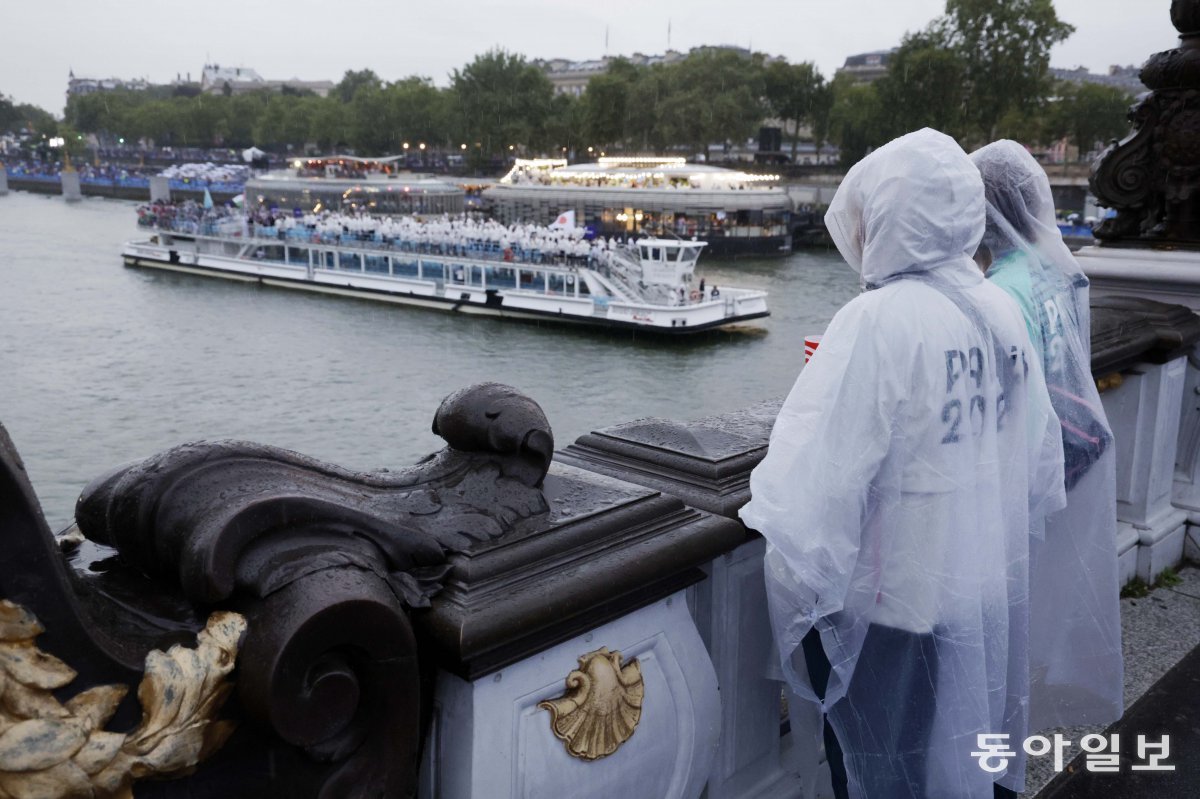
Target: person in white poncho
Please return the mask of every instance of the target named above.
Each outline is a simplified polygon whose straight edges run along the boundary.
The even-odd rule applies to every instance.
[[[954,140],[928,128],[887,143],[849,171],[831,205],[825,220],[839,251],[869,289],[839,310],[780,410],[765,458],[750,476],[751,500],[740,512],[744,522],[767,539],[765,571],[771,619],[784,672],[796,697],[819,702],[827,717],[827,744],[840,795],[859,798],[932,797],[986,799],[1022,789],[1028,702],[1028,567],[1030,530],[1064,503],[1062,444],[1042,374],[1019,310],[1005,292],[985,281],[972,259],[985,229],[984,192],[979,173]],[[996,772],[982,768],[979,735],[1007,734],[1014,757]]]
[[[1089,282],[1059,234],[1049,181],[1043,169],[1021,144],[1005,140],[985,146],[971,155],[983,178],[987,202],[987,228],[978,258],[987,268],[987,278],[1010,294],[1020,306],[1045,375],[1063,438],[1067,508],[1047,518],[1044,537],[1034,540],[1031,553],[1030,724],[1032,730],[1069,725],[1106,725],[1122,716],[1123,682],[1117,553],[1115,452],[1113,438],[1091,372]]]

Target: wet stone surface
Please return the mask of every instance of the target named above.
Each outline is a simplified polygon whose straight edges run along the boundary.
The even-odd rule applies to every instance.
[[[555,463],[551,467],[544,484],[543,491],[550,508],[544,527],[551,527],[569,521],[577,520],[596,513],[643,498],[652,496],[658,492],[571,466]]]
[[[1200,638],[1200,568],[1190,565],[1179,569],[1180,581],[1177,585],[1157,588],[1146,597],[1122,599],[1121,608],[1125,677],[1125,704],[1127,710],[1159,680],[1196,647]],[[1055,793],[1043,790],[1056,776],[1051,757],[1029,758],[1026,776],[1026,796],[1050,799]],[[1105,730],[1094,727],[1071,727],[1037,732],[1047,737],[1059,733],[1074,743],[1065,756],[1065,763],[1080,752],[1079,740],[1090,733],[1102,734]],[[1180,751],[1173,745],[1170,762],[1179,763],[1195,762],[1195,752]],[[1120,743],[1123,752],[1135,752],[1136,740],[1126,734]],[[1111,774],[1113,796],[1122,784],[1122,773]]]

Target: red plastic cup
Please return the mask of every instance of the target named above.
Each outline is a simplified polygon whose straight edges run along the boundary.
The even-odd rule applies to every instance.
[[[807,364],[818,347],[823,337],[822,335],[806,336],[804,340],[805,358],[805,363]]]

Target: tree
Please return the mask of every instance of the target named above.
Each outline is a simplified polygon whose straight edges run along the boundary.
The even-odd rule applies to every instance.
[[[1050,115],[1049,127],[1055,134],[1069,139],[1078,149],[1081,158],[1096,148],[1097,143],[1120,137],[1128,131],[1127,112],[1132,99],[1127,93],[1115,87],[1086,83],[1079,84],[1063,83],[1059,85],[1058,98]]]
[[[963,135],[969,102],[963,89],[967,66],[958,53],[937,46],[928,36],[918,35],[906,37],[900,48],[890,56],[888,73],[875,83],[886,124],[885,136],[889,139],[923,127],[932,127],[955,137]]]
[[[585,148],[587,139],[582,100],[570,94],[558,94],[552,99],[551,108],[546,127],[547,143],[551,151],[576,153]]]
[[[382,87],[383,82],[376,73],[369,69],[357,70],[359,71],[350,70],[346,71],[341,81],[335,86],[332,94],[343,103],[350,103],[359,89],[366,87],[378,89]]]
[[[312,110],[309,120],[308,134],[305,141],[312,140],[323,152],[334,152],[348,145],[351,138],[351,128],[349,116],[346,112],[344,104],[340,102],[335,93],[325,98],[315,98],[315,102],[311,102]]]
[[[254,128],[274,94],[266,89],[232,96],[227,104],[227,123],[226,144],[231,147],[244,148],[256,144]]]
[[[131,138],[145,138],[155,142],[161,146],[173,142],[172,134],[179,129],[179,126],[174,106],[166,101],[157,101],[144,104],[132,110],[127,118],[125,135]]]
[[[639,68],[637,78],[631,87],[627,101],[625,116],[626,120],[627,142],[632,148],[644,150],[662,150],[665,146],[664,127],[660,119],[663,114],[663,105],[670,96],[670,80],[665,65],[655,64],[648,67]]]
[[[450,144],[451,128],[450,112],[447,92],[436,88],[430,79],[425,77],[411,76],[390,85],[385,92],[389,118],[395,126],[390,144],[390,152],[398,152],[404,141],[426,142],[431,144],[443,146]]]
[[[630,96],[642,70],[625,59],[617,58],[610,62],[607,71],[591,78],[581,99],[581,112],[587,137],[595,144],[604,146],[623,145],[630,137],[629,122]]]
[[[819,118],[828,115],[829,98],[824,77],[812,62],[790,64],[781,59],[766,65],[764,72],[764,96],[769,112],[782,121],[787,129],[790,123],[793,160],[795,156],[801,126],[807,122],[811,128],[824,127],[827,121]]]
[[[452,88],[462,137],[476,161],[507,153],[508,145],[527,145],[539,148],[547,144],[546,125],[551,109],[553,90],[551,83],[542,70],[527,63],[523,57],[497,48],[476,57],[472,63],[452,73]]]
[[[54,118],[49,112],[31,104],[16,104],[9,98],[0,93],[0,132],[18,132],[23,128],[33,132],[41,133],[53,131],[56,125]]]
[[[855,82],[849,75],[838,75],[831,84],[833,101],[829,117],[830,138],[840,147],[841,163],[846,166],[852,165],[863,158],[870,150],[886,142],[888,138],[884,121],[884,111],[875,85]]]
[[[312,133],[313,119],[318,113],[322,100],[315,97],[296,97],[279,94],[271,96],[261,111],[253,128],[253,137],[255,142],[264,146],[279,149],[286,149],[288,145],[301,146],[310,139]]]
[[[827,82],[820,86],[814,94],[810,115],[811,130],[816,150],[816,155],[819,157],[823,144],[828,140],[830,129],[830,119],[834,98],[832,84]]]
[[[947,0],[945,15],[933,23],[929,33],[935,43],[954,50],[963,61],[969,100],[966,112],[974,137],[988,141],[995,140],[998,122],[1014,108],[1021,109],[1035,102],[1049,90],[1048,78],[1049,54],[1052,46],[1066,39],[1074,30],[1073,26],[1058,19],[1052,0]]]
[[[119,89],[84,95],[71,95],[68,99],[64,116],[66,122],[81,131],[89,133],[106,133],[122,135],[134,110],[147,103],[157,101],[151,95],[126,89]]]
[[[668,94],[661,108],[659,140],[665,144],[690,144],[695,151],[706,151],[710,142],[740,141],[751,136],[760,124],[765,111],[762,99],[764,92],[762,55],[746,57],[735,51],[724,48],[702,48],[692,52],[686,58],[665,67],[665,86]]]
[[[390,143],[394,140],[397,122],[387,101],[387,95],[384,86],[368,83],[358,87],[348,105],[347,112],[350,118],[351,144],[357,155],[378,155],[388,152]]]

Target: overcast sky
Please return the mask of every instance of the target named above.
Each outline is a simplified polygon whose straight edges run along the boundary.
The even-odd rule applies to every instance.
[[[943,11],[944,0],[606,0],[590,3],[555,0],[455,0],[451,2],[387,0],[206,0],[186,3],[160,0],[12,0],[4,10],[0,51],[0,92],[61,114],[69,69],[81,77],[145,78],[163,83],[190,72],[196,81],[205,62],[254,68],[265,78],[339,79],[347,69],[371,68],[387,81],[418,74],[446,86],[451,72],[494,45],[531,58],[561,57],[580,60],[637,52],[660,53],[670,47],[681,50],[704,44],[734,44],[796,61],[813,60],[829,78],[847,55],[895,46],[906,31],[918,30]],[[1110,64],[1141,64],[1150,53],[1175,46],[1178,37],[1169,20],[1169,0],[1055,0],[1059,16],[1076,27],[1076,32],[1053,52],[1052,65],[1106,71]]]

